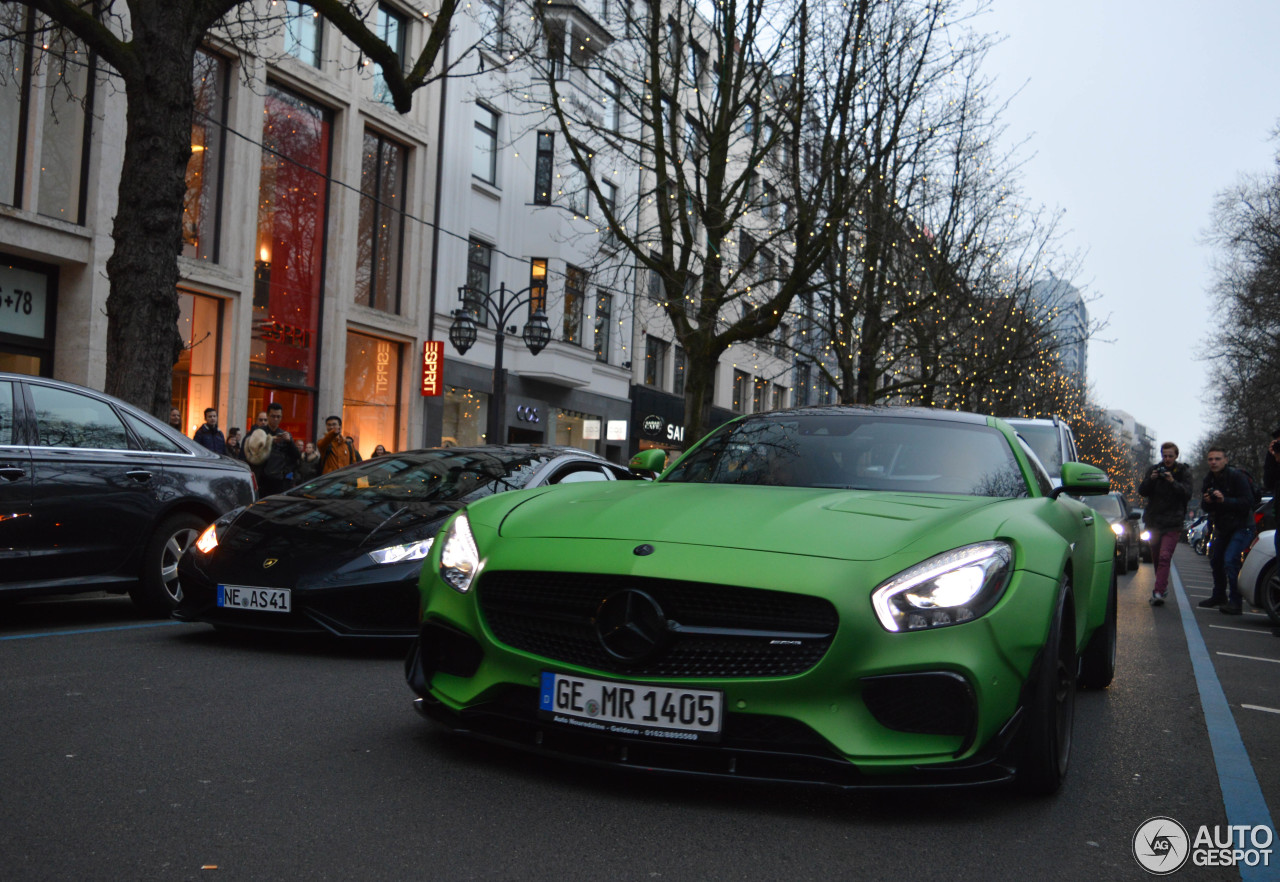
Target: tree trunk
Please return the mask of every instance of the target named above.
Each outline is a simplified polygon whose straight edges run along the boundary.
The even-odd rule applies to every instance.
[[[125,78],[127,105],[127,131],[113,232],[114,250],[106,265],[109,282],[106,391],[160,417],[168,416],[172,392],[171,372],[184,344],[177,327],[179,312],[177,291],[186,169],[191,153],[190,137],[194,100],[192,73],[196,38],[181,33],[181,16],[135,16],[134,29],[137,69]]]

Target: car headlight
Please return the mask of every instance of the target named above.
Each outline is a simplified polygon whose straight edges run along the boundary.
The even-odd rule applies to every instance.
[[[457,591],[464,593],[468,591],[480,568],[479,553],[465,514],[460,514],[451,521],[443,541],[440,558],[439,573],[442,579]]]
[[[964,623],[985,614],[1001,597],[1009,581],[1013,556],[1011,547],[1004,542],[990,541],[963,547],[935,556],[900,573],[878,586],[872,593],[873,606],[881,625],[891,632],[923,630]]]
[[[1145,529],[1140,533],[1140,539],[1145,542],[1149,542],[1151,537],[1150,531]]]
[[[219,545],[219,533],[233,522],[246,508],[239,507],[227,512],[221,516],[206,528],[199,536],[194,544],[198,551],[206,555],[211,554]]]
[[[1115,534],[1119,537],[1124,535],[1125,531],[1125,526],[1121,523],[1117,522],[1112,524],[1111,523],[1111,528]]]
[[[427,557],[434,542],[434,537],[383,548],[369,552],[369,556],[376,564],[391,564],[409,561],[421,560]]]

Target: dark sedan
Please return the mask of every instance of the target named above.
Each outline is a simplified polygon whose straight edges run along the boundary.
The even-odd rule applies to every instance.
[[[69,383],[25,375],[0,373],[0,597],[8,599],[47,594],[68,594],[102,590],[129,593],[137,606],[148,614],[169,615],[181,594],[176,565],[182,553],[208,524],[228,510],[251,503],[256,498],[252,475],[245,464],[209,451],[149,415],[113,397]]]
[[[503,491],[565,483],[638,479],[637,475],[594,454],[579,449],[536,445],[416,450],[385,455],[321,476],[296,488],[227,514],[205,532],[180,565],[184,596],[175,615],[181,620],[207,622],[219,627],[334,634],[355,637],[413,637],[417,631],[419,607],[418,575],[437,531],[448,517],[469,502]]]
[[[1140,514],[1135,510],[1131,510],[1127,505],[1122,494],[1115,492],[1102,495],[1086,497],[1081,501],[1093,508],[1107,520],[1116,536],[1115,565],[1116,573],[1123,576],[1131,569],[1137,569],[1141,560],[1141,527]]]

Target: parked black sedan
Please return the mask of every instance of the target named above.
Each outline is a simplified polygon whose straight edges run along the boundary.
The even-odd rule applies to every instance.
[[[448,516],[467,503],[498,492],[560,483],[638,479],[637,475],[594,454],[573,448],[531,445],[428,449],[389,454],[347,467],[225,515],[209,528],[180,562],[183,598],[174,616],[182,620],[208,622],[218,627],[333,634],[354,637],[412,637],[417,633],[419,605],[418,575],[435,535]]]
[[[181,594],[176,565],[186,547],[220,514],[253,502],[256,488],[247,465],[209,451],[153,417],[111,396],[69,383],[27,375],[0,373],[0,598],[11,599],[47,594],[68,594],[103,590],[129,594],[138,607],[149,614],[169,615]]]
[[[1115,572],[1120,575],[1128,573],[1130,569],[1137,569],[1141,560],[1141,540],[1140,535],[1142,527],[1138,510],[1131,510],[1120,493],[1113,492],[1108,494],[1081,498],[1084,503],[1093,508],[1107,520],[1116,536],[1115,565]]]

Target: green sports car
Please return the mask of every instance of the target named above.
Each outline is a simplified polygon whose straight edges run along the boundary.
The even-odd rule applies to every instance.
[[[1068,770],[1076,686],[1104,688],[1114,675],[1116,633],[1115,538],[1106,520],[1071,496],[1106,493],[1107,474],[1083,463],[1064,463],[1060,489],[1010,427],[996,418],[937,410],[840,406],[771,412],[739,418],[711,433],[652,482],[582,484],[501,494],[476,502],[445,524],[421,573],[421,629],[405,666],[420,712],[453,730],[547,755],[654,771],[862,787],[971,784],[1015,780],[1028,792],[1053,793]],[[641,451],[632,467],[660,469],[662,451]]]

